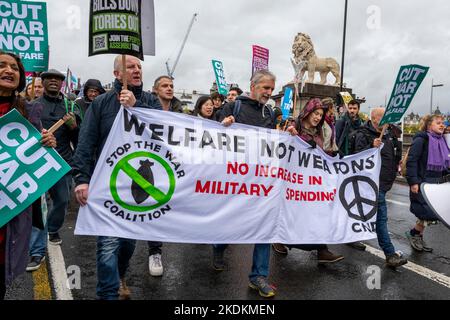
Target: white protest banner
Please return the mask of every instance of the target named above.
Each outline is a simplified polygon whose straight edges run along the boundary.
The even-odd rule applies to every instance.
[[[228,129],[216,122],[180,114],[138,108],[130,110],[120,109],[100,157],[89,187],[88,205],[80,209],[74,234],[111,236],[143,240],[185,243],[328,243],[345,243],[376,238],[375,227],[380,167],[379,149],[373,149],[342,159],[330,157],[320,149],[313,149],[303,141],[284,132],[236,124]]]

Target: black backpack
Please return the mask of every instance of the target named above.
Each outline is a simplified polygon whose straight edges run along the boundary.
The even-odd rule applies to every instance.
[[[350,129],[348,136],[348,155],[355,154],[356,142],[356,137],[361,130],[361,127],[357,129]]]

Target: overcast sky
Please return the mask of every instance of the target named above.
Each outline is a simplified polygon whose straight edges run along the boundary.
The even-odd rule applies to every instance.
[[[318,57],[334,57],[340,64],[342,51],[344,0],[227,0],[221,1],[199,0],[155,0],[156,30],[156,57],[147,56],[144,63],[144,89],[150,89],[153,80],[158,76],[166,73],[165,62],[170,58],[173,64],[192,16],[195,12],[199,14],[174,75],[176,90],[197,90],[208,93],[214,78],[210,59],[221,60],[224,65],[226,81],[236,83],[247,90],[251,71],[251,45],[257,44],[270,49],[270,69],[278,76],[276,92],[280,91],[282,85],[292,80],[293,72],[290,62],[293,39],[299,31],[311,35]],[[400,66],[407,64],[419,64],[430,67],[430,71],[411,105],[413,111],[424,113],[430,108],[431,78],[435,83],[443,83],[445,87],[435,88],[433,98],[442,111],[450,112],[450,88],[450,0],[405,0],[387,1],[349,0],[344,82],[360,97],[366,97],[367,102],[362,109],[384,104],[389,97]],[[47,0],[51,51],[50,66],[63,71],[69,66],[76,75],[85,81],[89,78],[99,78],[104,84],[113,80],[112,69],[113,55],[88,57],[88,24],[89,0]]]

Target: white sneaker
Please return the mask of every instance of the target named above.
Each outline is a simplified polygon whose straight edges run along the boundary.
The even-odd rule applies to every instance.
[[[149,256],[149,269],[150,275],[155,276],[162,276],[163,274],[163,269],[161,257],[161,254],[156,254]]]

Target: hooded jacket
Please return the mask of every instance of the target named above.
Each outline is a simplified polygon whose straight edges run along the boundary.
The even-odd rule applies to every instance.
[[[245,95],[240,95],[236,100],[241,100],[241,105],[240,110],[236,117],[235,122],[260,127],[272,129],[275,129],[275,122],[272,114],[270,110],[269,111],[270,106],[267,106],[256,101]],[[225,105],[221,114],[219,121],[223,121],[226,117],[233,116],[233,112],[235,104],[235,102],[232,102]]]
[[[311,145],[311,146],[316,147],[317,145],[321,148],[323,148],[324,142],[323,130],[323,126],[325,119],[325,111],[319,99],[311,99],[304,108],[299,115],[297,121],[296,129],[298,132],[300,138]],[[324,110],[324,113],[320,121],[316,127],[311,129],[307,129],[303,127],[302,121],[308,118],[311,113],[319,109]]]
[[[95,89],[99,91],[99,95],[103,94],[106,92],[102,85],[100,81],[96,79],[88,79],[84,85],[83,90],[83,97],[81,97],[75,100],[75,102],[81,109],[82,114],[83,118],[92,102],[88,98],[87,91],[90,89]]]
[[[116,79],[114,85],[114,89],[96,98],[92,103],[85,116],[81,129],[79,137],[79,144],[74,156],[73,166],[74,172],[74,178],[76,185],[85,183],[89,183],[95,167],[93,159],[97,160],[101,153],[112,126],[121,106],[118,96],[122,89],[122,84]],[[134,107],[162,110],[159,100],[149,93],[142,90],[142,85],[139,87],[128,87],[133,93],[137,101]]]

